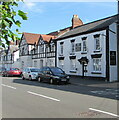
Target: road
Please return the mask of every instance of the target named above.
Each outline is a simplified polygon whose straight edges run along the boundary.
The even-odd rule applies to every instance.
[[[0,86],[2,87],[2,112],[0,115],[2,114],[2,118],[114,118],[119,117],[117,111],[117,102],[119,102],[115,99],[111,99],[106,97],[101,97],[94,95],[93,94],[89,87],[89,89],[83,86],[84,87],[80,88],[81,87],[73,84],[61,85],[53,85],[46,83],[40,83],[36,81],[21,80],[23,79],[16,77],[1,77],[2,82]],[[85,95],[84,93],[79,90],[85,91]],[[96,90],[94,89],[93,89],[94,92]],[[88,93],[90,91],[91,94]],[[87,94],[86,93],[87,90]]]

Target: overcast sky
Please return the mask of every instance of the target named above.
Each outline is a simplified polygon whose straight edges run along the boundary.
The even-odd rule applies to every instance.
[[[23,10],[23,11],[28,13],[28,20],[26,21],[22,21],[22,25],[20,29],[20,32],[28,32],[33,33],[46,34],[50,32],[54,31],[67,27],[71,26],[71,20],[73,15],[76,14],[78,15],[81,20],[85,23],[91,22],[97,20],[107,17],[117,14],[117,2],[33,2],[29,2],[23,3],[21,2],[20,1],[18,10],[19,9]]]

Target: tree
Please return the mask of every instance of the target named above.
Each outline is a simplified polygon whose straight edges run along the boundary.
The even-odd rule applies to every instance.
[[[14,9],[15,6],[18,7],[18,2],[21,0],[10,0],[10,2],[0,2],[0,46],[5,47],[5,45],[9,45],[10,42],[9,41],[11,38],[13,41],[21,39],[18,36],[19,32],[20,33],[18,29],[15,30],[17,31],[12,31],[11,28],[13,25],[17,25],[15,26],[19,27],[21,26],[21,22],[20,21],[15,19],[16,16],[18,16],[22,18],[23,20],[27,20],[27,16],[26,14],[28,13],[24,13],[24,12],[20,10],[16,11]]]

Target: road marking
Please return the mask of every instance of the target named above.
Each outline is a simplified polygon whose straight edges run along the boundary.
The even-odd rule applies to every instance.
[[[50,97],[40,94],[35,93],[30,91],[27,91],[28,93],[38,96],[42,97],[56,101],[58,101],[59,103],[60,100]]]
[[[116,114],[104,111],[92,108],[89,108],[89,110],[100,112],[106,114],[117,117],[119,117],[119,115],[116,115]]]
[[[0,85],[10,88],[15,89],[17,88],[10,86],[3,84]]]

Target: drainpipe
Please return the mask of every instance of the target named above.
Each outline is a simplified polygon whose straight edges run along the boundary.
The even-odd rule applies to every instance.
[[[118,75],[117,78],[118,82],[119,80],[119,0],[118,3],[118,14],[117,18],[118,16],[117,21],[117,72],[118,70],[117,74]]]

